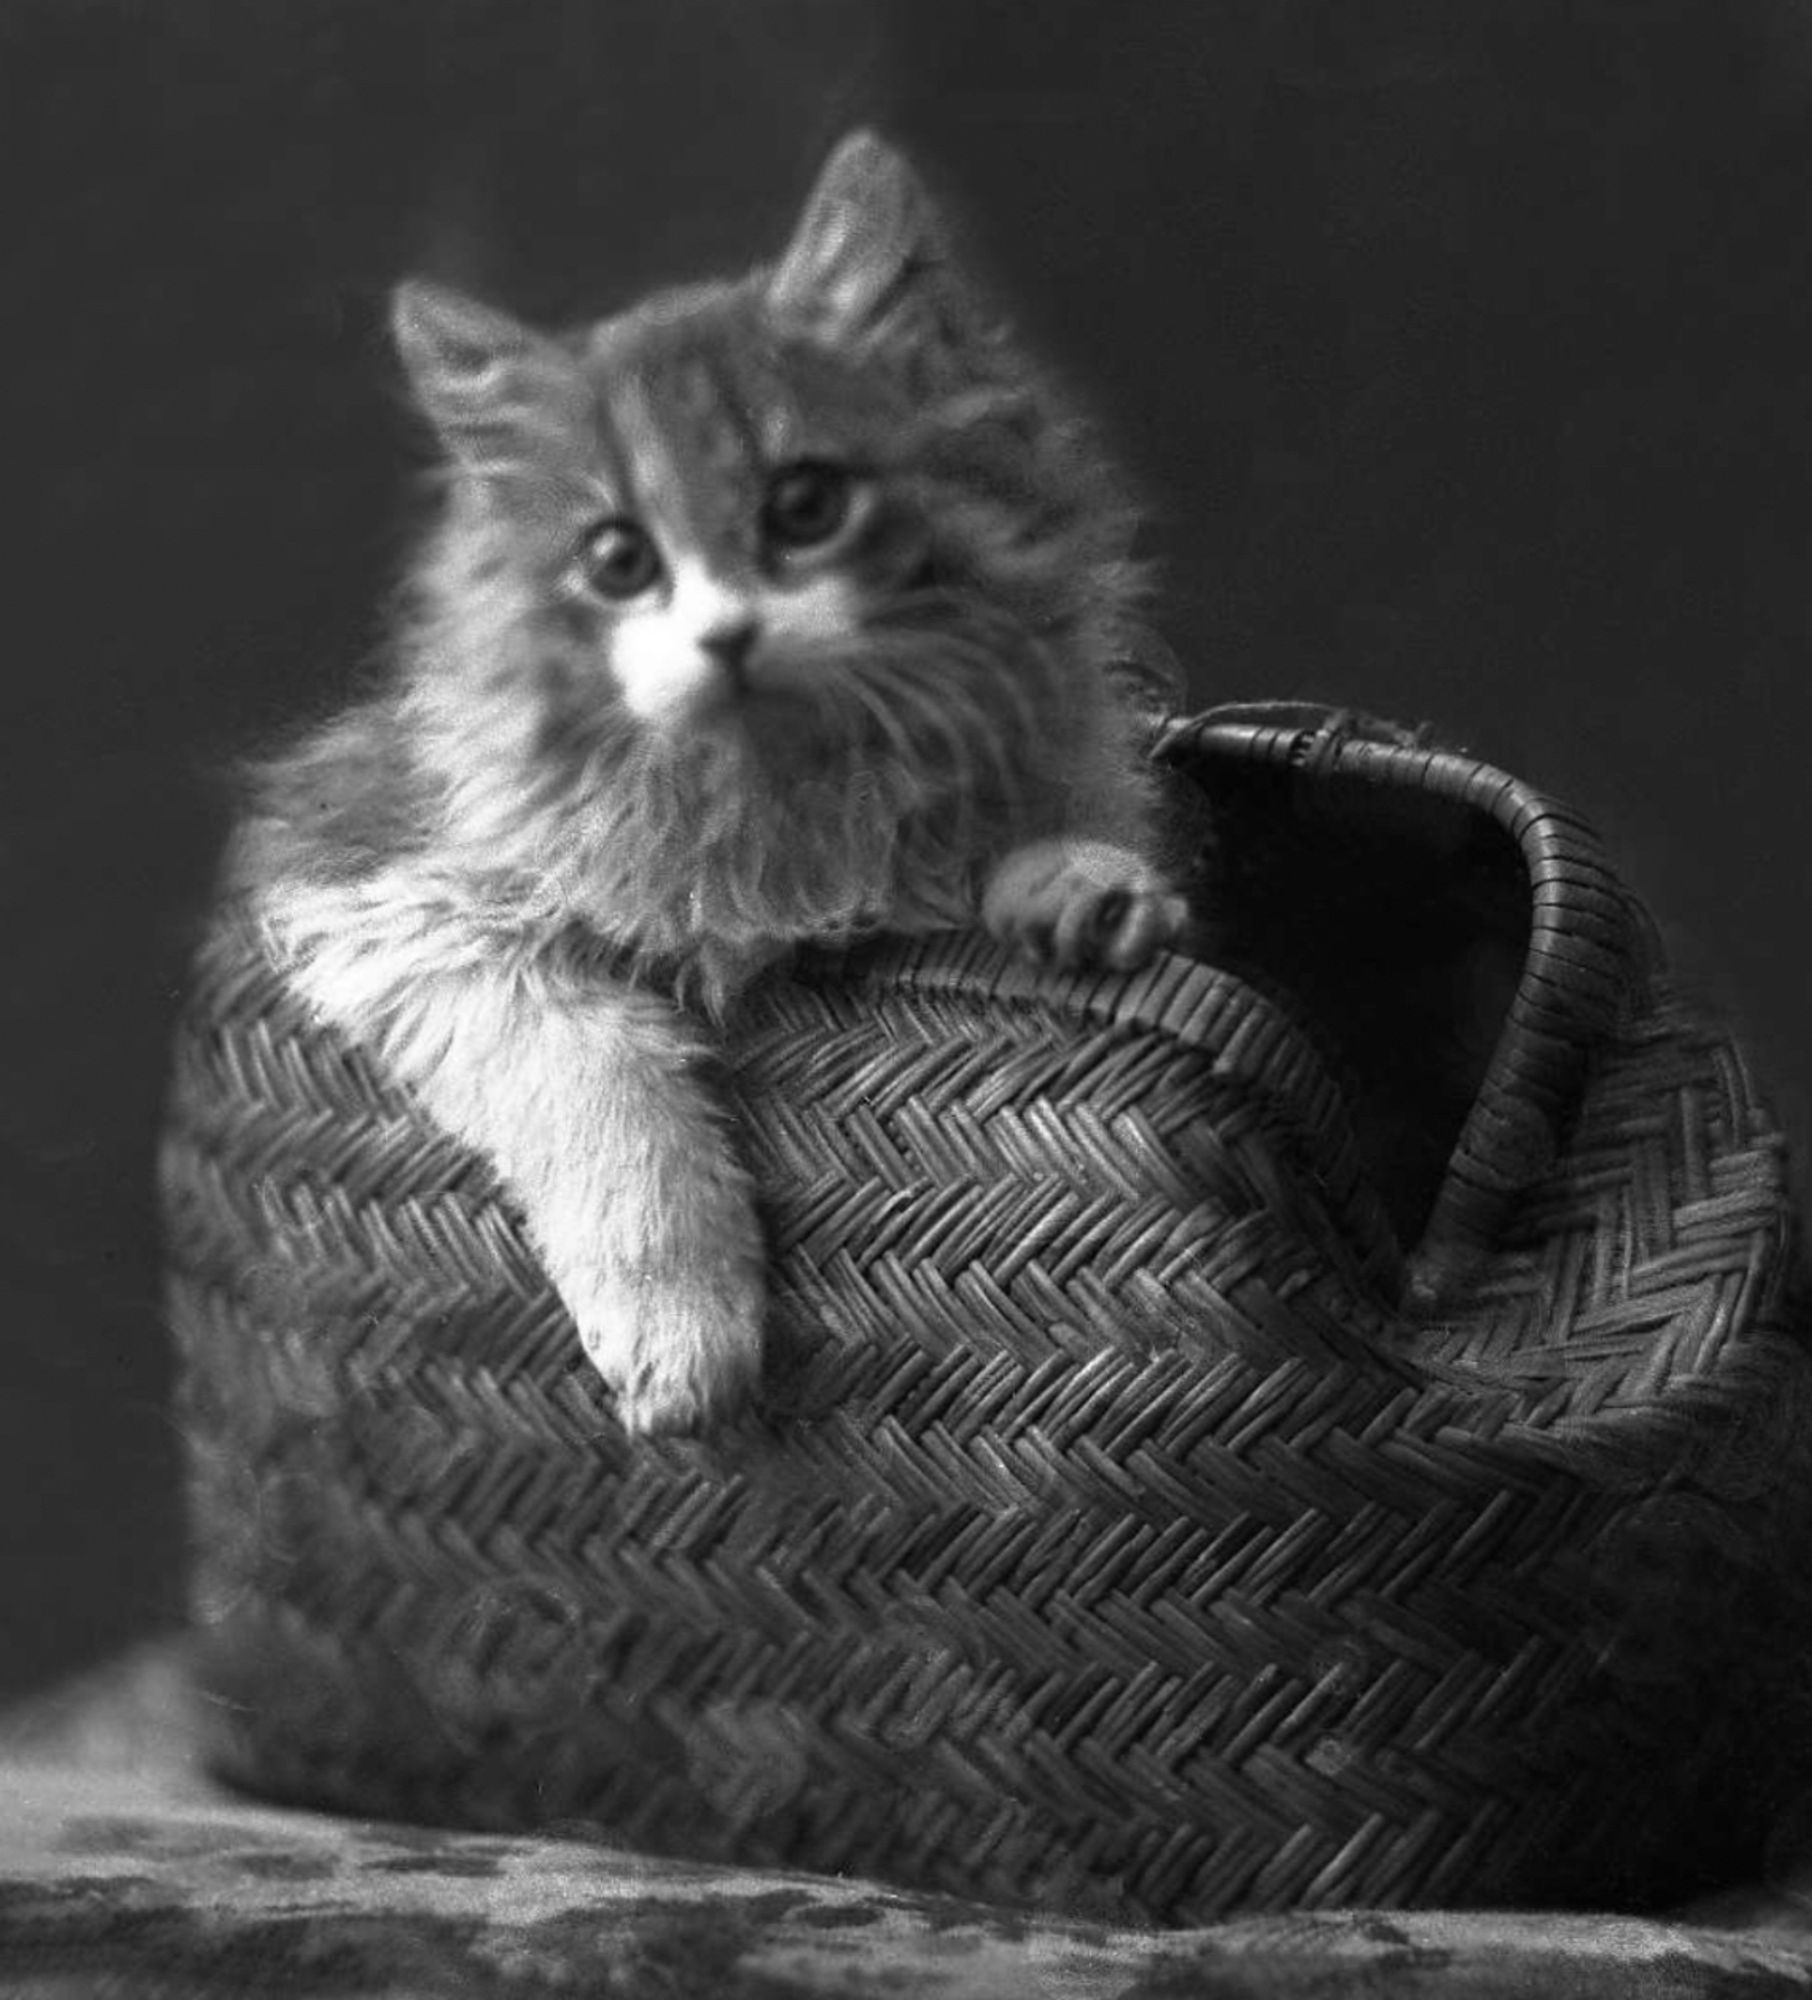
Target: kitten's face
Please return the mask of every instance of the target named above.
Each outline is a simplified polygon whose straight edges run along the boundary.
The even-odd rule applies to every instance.
[[[913,847],[1003,836],[1071,724],[1076,675],[1100,671],[1089,642],[1121,607],[1127,522],[1095,461],[994,334],[979,329],[944,262],[927,204],[903,161],[861,134],[833,155],[780,262],[742,282],[667,293],[584,334],[555,340],[452,294],[410,284],[397,297],[398,345],[455,466],[453,500],[432,585],[453,681],[434,693],[440,754],[464,800],[618,798],[639,787],[641,821],[665,811],[668,847],[688,837],[683,798],[695,800],[699,842],[755,855],[722,867],[773,872],[772,849],[865,845],[883,870]]]
[[[570,429],[560,478],[527,500],[534,475],[518,479],[517,506],[503,510],[574,674],[566,689],[580,727],[588,701],[617,711],[675,750],[700,736],[741,736],[766,745],[771,758],[802,752],[826,706],[837,703],[865,645],[928,579],[929,537],[913,500],[908,410],[890,373],[871,356],[861,365],[787,331],[758,287],[746,286],[661,304],[599,328],[577,357],[586,417]]]

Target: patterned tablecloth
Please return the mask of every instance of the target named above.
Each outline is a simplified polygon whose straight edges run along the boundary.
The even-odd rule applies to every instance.
[[[530,2000],[578,1994],[620,2000],[792,2000],[792,1996],[886,1995],[898,2000],[1311,2000],[1375,1994],[1563,2000],[1745,2000],[1812,1992],[1812,1904],[1788,1887],[1719,1899],[1674,1922],[1534,1913],[1305,1912],[1167,1933],[1122,1931],[896,1891],[859,1881],[686,1865],[576,1841],[454,1833],[271,1808],[218,1789],[195,1767],[179,1658],[155,1647],[0,1721],[0,1995],[5,2000],[75,2000],[77,1996],[310,1996],[310,2000]]]

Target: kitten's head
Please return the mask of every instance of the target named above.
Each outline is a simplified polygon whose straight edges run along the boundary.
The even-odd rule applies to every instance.
[[[1131,585],[1128,517],[1083,433],[984,321],[947,262],[931,207],[905,162],[869,134],[855,134],[834,151],[779,262],[738,282],[668,292],[572,336],[545,336],[490,308],[416,282],[397,293],[395,333],[418,397],[444,441],[452,482],[445,525],[425,574],[414,696],[456,820],[490,844],[534,851],[534,866],[583,882],[598,921],[673,946],[687,926],[789,937],[856,928],[961,896],[960,874],[1049,815],[1051,787],[1076,780],[1064,744],[1099,726],[1104,668],[1122,637]]]

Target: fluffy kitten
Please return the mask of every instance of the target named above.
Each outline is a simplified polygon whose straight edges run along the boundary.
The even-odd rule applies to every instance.
[[[443,1126],[493,1159],[630,1431],[688,1429],[737,1404],[758,1381],[765,1266],[749,1186],[705,1077],[710,1031],[748,980],[798,942],[983,922],[1037,956],[1126,967],[1175,937],[1184,909],[1143,855],[1149,808],[1134,724],[1109,671],[1131,640],[1130,523],[1081,427],[1052,401],[947,270],[929,207],[906,165],[871,135],[856,133],[829,159],[782,259],[740,281],[666,292],[606,322],[558,338],[421,282],[399,288],[393,323],[402,359],[448,458],[444,511],[423,555],[386,684],[263,769],[234,864],[272,953],[319,1015],[375,1052]]]

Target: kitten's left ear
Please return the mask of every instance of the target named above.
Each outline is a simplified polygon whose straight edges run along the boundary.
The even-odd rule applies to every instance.
[[[881,330],[944,269],[945,252],[931,202],[904,158],[866,130],[845,136],[829,157],[806,203],[792,239],[768,284],[768,302],[779,312],[832,339],[859,341]]]

